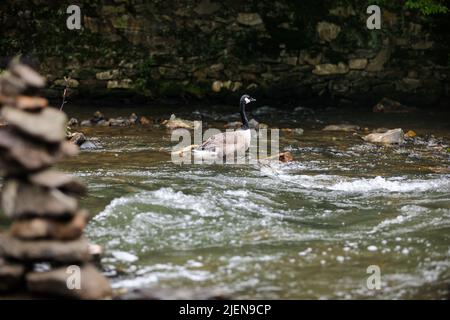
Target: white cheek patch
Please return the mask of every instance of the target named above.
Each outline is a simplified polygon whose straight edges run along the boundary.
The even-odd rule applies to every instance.
[[[250,99],[246,97],[245,99],[244,97],[244,99],[247,104],[250,103]]]

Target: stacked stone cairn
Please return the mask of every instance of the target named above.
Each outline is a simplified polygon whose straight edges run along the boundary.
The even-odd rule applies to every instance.
[[[67,119],[63,112],[49,106],[46,99],[36,96],[39,89],[45,85],[44,79],[30,67],[14,60],[0,78],[0,117],[4,123],[0,127],[0,172],[3,177],[1,197],[1,207],[4,214],[13,221],[9,229],[0,233],[0,294],[37,297],[62,297],[80,299],[100,299],[109,297],[111,293],[109,282],[96,268],[92,248],[82,234],[88,220],[88,212],[78,208],[78,198],[86,194],[86,187],[77,179],[50,167],[65,157],[76,155],[79,148],[66,140],[65,134]]]

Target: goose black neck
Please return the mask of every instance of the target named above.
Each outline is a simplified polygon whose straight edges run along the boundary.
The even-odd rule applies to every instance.
[[[242,101],[240,103],[240,110],[241,120],[243,125],[242,127],[244,130],[249,129],[249,125],[247,117],[245,110],[245,103],[246,102]]]

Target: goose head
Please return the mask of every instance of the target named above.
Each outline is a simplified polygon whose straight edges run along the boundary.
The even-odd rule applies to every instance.
[[[250,96],[246,94],[244,95],[240,98],[240,104],[242,105],[246,105],[252,102],[256,101],[256,99],[255,99]]]

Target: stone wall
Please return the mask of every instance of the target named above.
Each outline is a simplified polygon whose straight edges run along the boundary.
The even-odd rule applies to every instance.
[[[403,97],[413,103],[437,103],[447,99],[450,91],[448,17],[425,18],[419,14],[401,9],[401,0],[382,9],[382,30],[370,30],[366,29],[367,1],[298,1],[190,0],[154,1],[132,0],[57,1],[30,0],[26,1],[4,1],[0,6],[2,25],[0,45],[0,53],[4,58],[20,52],[36,60],[41,72],[46,74],[51,88],[49,95],[60,96],[64,83],[63,76],[70,76],[73,95],[90,98],[95,97],[141,96],[151,99],[179,97],[189,100],[206,97],[228,98],[236,96],[244,91],[275,99],[287,99],[302,100],[328,97],[341,104],[354,104],[354,99],[375,100],[383,96]],[[69,4],[79,4],[82,11],[82,30],[67,30],[66,25],[66,9]]]

